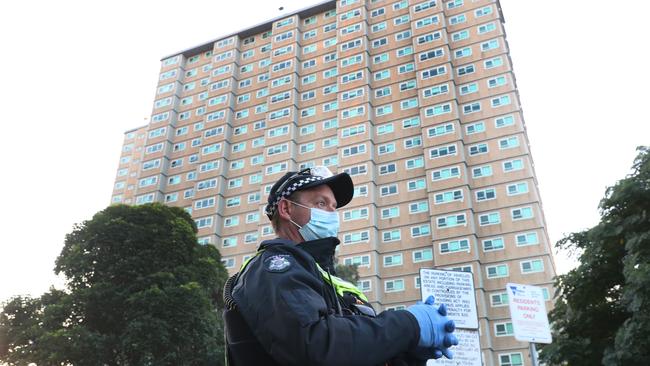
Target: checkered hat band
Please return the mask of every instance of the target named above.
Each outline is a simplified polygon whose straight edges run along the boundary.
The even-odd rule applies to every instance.
[[[308,176],[310,177],[303,178],[289,185],[280,193],[276,193],[276,197],[275,201],[271,204],[267,206],[267,214],[271,216],[274,212],[280,200],[284,197],[288,197],[304,185],[313,182],[319,181],[325,178],[316,176]]]

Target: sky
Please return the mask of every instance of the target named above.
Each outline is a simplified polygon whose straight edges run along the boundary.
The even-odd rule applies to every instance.
[[[0,191],[4,193],[0,217],[0,303],[14,295],[39,296],[53,284],[60,288],[64,282],[53,274],[54,262],[74,224],[87,220],[109,204],[125,131],[145,124],[151,113],[161,58],[321,1],[306,0],[172,1],[168,0],[116,1],[31,0],[1,2],[0,9],[0,69],[2,73],[0,96],[2,130],[0,152],[4,159]],[[650,72],[646,66],[650,52],[646,25],[650,2],[638,1],[619,6],[603,0],[579,0],[564,2],[501,0],[505,26],[551,243],[555,243],[565,234],[595,226],[599,218],[597,206],[607,187],[629,174],[637,145],[650,145],[650,120],[642,107],[647,103]],[[577,263],[561,252],[555,254],[558,273],[569,271]]]

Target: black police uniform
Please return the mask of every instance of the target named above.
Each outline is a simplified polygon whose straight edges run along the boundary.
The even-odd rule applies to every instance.
[[[340,241],[334,237],[296,244],[286,239],[276,239],[262,242],[258,253],[239,274],[229,279],[224,292],[227,308],[225,312],[227,351],[230,365],[332,365],[343,366],[404,365],[423,364],[424,361],[409,358],[408,353],[414,350],[419,340],[419,326],[414,316],[407,311],[384,311],[375,317],[362,315],[350,304],[354,301],[337,296],[331,285],[325,282],[316,264],[317,261],[323,270],[333,272],[333,251]]]

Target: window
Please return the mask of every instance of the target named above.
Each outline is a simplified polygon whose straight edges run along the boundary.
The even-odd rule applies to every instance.
[[[460,177],[460,168],[456,166],[455,167],[445,168],[437,170],[432,171],[432,181],[436,181]]]
[[[485,252],[500,250],[504,249],[504,241],[502,237],[497,237],[499,238],[495,238],[487,239],[482,241],[483,249],[484,253]]]
[[[513,327],[511,322],[507,322],[505,323],[496,323],[495,326],[495,332],[496,336],[510,336],[514,334]]]
[[[478,90],[478,84],[476,83],[469,83],[471,84],[466,84],[459,87],[459,92],[461,95],[465,95],[477,92]]]
[[[449,103],[444,103],[446,104],[441,104],[430,107],[425,109],[425,116],[428,117],[434,117],[439,115],[451,113],[451,104]]]
[[[496,29],[496,25],[495,22],[492,22],[488,23],[478,26],[477,30],[477,34],[481,35],[482,34],[488,33],[493,31]]]
[[[246,223],[252,223],[259,222],[260,215],[258,212],[254,212],[252,213],[248,213],[246,216]]]
[[[512,184],[506,186],[507,195],[509,196],[516,195],[524,194],[528,192],[528,186],[527,182],[521,182]]]
[[[219,161],[217,160],[213,161],[212,161],[204,163],[199,166],[199,171],[202,173],[218,169],[219,167]]]
[[[424,98],[428,98],[433,97],[438,95],[447,94],[449,90],[448,84],[440,84],[442,85],[438,85],[431,87],[423,89],[423,96]]]
[[[341,60],[341,67],[345,67],[361,63],[363,60],[363,56],[362,54],[358,54]]]
[[[441,217],[436,218],[438,228],[444,228],[458,226],[466,226],[466,217],[464,213],[462,214],[452,215]]]
[[[499,354],[499,366],[524,366],[522,354],[520,353],[511,353],[507,354]],[[489,6],[488,9],[492,9]]]
[[[523,169],[523,161],[520,159],[513,159],[515,160],[511,160],[503,162],[503,171],[505,172],[509,172]]]
[[[416,85],[416,81],[417,80],[414,79],[403,82],[399,84],[399,90],[401,91],[405,91],[415,89]]]
[[[145,187],[157,184],[158,180],[158,176],[153,176],[151,177],[143,178],[139,180],[139,182],[138,186],[141,187]]]
[[[418,29],[434,24],[434,25],[439,23],[439,18],[436,14],[435,16],[430,16],[416,21],[415,24],[415,28]]]
[[[172,185],[179,184],[181,181],[181,176],[179,175],[175,175],[177,176],[172,176],[168,178],[168,185]]]
[[[478,167],[472,169],[472,174],[473,178],[487,177],[492,175],[492,168],[490,165],[487,165]]]
[[[446,123],[448,124],[440,125],[428,129],[427,132],[428,137],[436,137],[452,133],[454,132],[454,124],[452,123]]]
[[[499,224],[500,222],[500,216],[499,212],[492,212],[485,214],[479,215],[479,225],[481,226],[485,226]]]
[[[369,231],[358,231],[360,232],[355,232],[347,233],[343,235],[343,243],[346,244],[352,244],[362,242],[368,242],[369,240]]]
[[[446,74],[446,66],[442,65],[444,66],[438,66],[433,68],[427,69],[421,72],[421,78],[424,80],[437,76]]]
[[[507,292],[500,292],[502,293],[491,294],[490,297],[491,306],[494,307],[507,306],[508,304],[508,297]]]
[[[358,288],[363,292],[367,292],[371,291],[371,281],[369,280],[360,280],[357,284],[357,288]]]
[[[224,227],[230,227],[239,225],[239,216],[232,216],[224,218]]]
[[[378,153],[378,155],[382,155],[395,152],[396,148],[395,147],[395,143],[393,142],[385,144],[382,145],[379,145],[377,149]]]
[[[388,255],[384,256],[383,259],[383,266],[386,267],[390,267],[400,265],[404,264],[403,263],[403,258],[402,253],[398,253],[400,254]]]
[[[491,104],[492,108],[494,108],[511,104],[511,101],[509,95],[506,95],[491,99]]]
[[[408,191],[412,191],[424,189],[426,188],[426,184],[424,179],[420,178],[421,179],[412,180],[407,182],[407,187]]]
[[[385,37],[383,38],[382,38],[372,41],[372,48],[378,48],[383,46],[387,44],[388,42],[386,37]]]
[[[411,46],[407,46],[402,48],[401,48],[396,51],[396,55],[398,58],[410,55],[413,53],[413,47]]]
[[[424,225],[416,226],[410,228],[411,232],[411,237],[415,238],[417,237],[430,235],[430,226],[427,224]]]
[[[288,165],[285,161],[281,163],[277,163],[266,167],[265,174],[268,175],[276,174],[283,171],[287,171]]]
[[[437,48],[439,49],[436,49],[425,52],[419,54],[419,61],[421,62],[432,59],[442,57],[444,56],[444,52],[442,48]]]
[[[384,70],[373,73],[373,79],[376,81],[378,81],[390,78],[391,73],[389,69]]]
[[[496,198],[496,192],[494,188],[490,188],[486,189],[483,189],[475,192],[476,201],[478,202],[483,201],[494,199]]]
[[[424,212],[428,212],[428,201],[420,201],[418,202],[410,203],[409,206],[409,213],[411,214],[415,214]]]
[[[403,291],[404,289],[404,283],[403,279],[398,279],[394,280],[388,280],[384,282],[384,288],[385,292],[392,292]]]
[[[488,152],[488,145],[485,143],[481,143],[479,144],[473,145],[468,147],[468,151],[470,156],[485,154]]]
[[[226,207],[235,207],[240,205],[241,200],[239,196],[231,198],[230,198],[226,200]]]
[[[322,146],[323,148],[327,148],[334,147],[338,145],[338,138],[336,137],[333,137],[329,138],[322,140]],[[349,151],[357,151],[353,149]],[[364,148],[365,150],[365,145]]]
[[[447,192],[438,193],[434,195],[434,204],[440,204],[452,202],[457,201],[463,201],[463,191],[459,189],[458,190],[446,191]]]
[[[360,197],[367,197],[368,195],[368,186],[366,185],[360,185],[356,187],[355,186],[353,194],[353,198]]]
[[[228,189],[232,189],[237,188],[242,186],[243,182],[242,178],[234,178],[236,179],[232,179],[228,180]]]
[[[461,30],[463,31],[456,32],[451,34],[451,40],[454,42],[456,42],[469,38],[469,31],[467,30]]]
[[[401,239],[401,233],[400,229],[393,229],[395,230],[383,231],[382,234],[382,240],[383,242],[387,242],[396,241]]]
[[[418,106],[418,102],[417,98],[413,98],[405,100],[404,100],[400,102],[400,109],[402,110],[406,110],[419,107]]]
[[[485,125],[483,121],[479,121],[481,122],[477,122],[470,124],[466,125],[466,134],[468,135],[476,133],[485,132]]]
[[[343,217],[344,221],[348,221],[362,219],[368,218],[368,208],[364,207],[362,208],[355,209],[344,211],[343,213]]]
[[[534,245],[539,243],[537,233],[535,232],[528,232],[530,233],[525,233],[516,235],[515,237],[516,245],[519,246]]]
[[[469,114],[473,113],[478,112],[481,110],[481,105],[480,100],[479,102],[475,102],[461,106],[464,114]]]
[[[195,201],[194,207],[196,210],[210,207],[214,207],[215,203],[215,198],[213,197],[209,197],[211,198],[207,198]]]
[[[544,271],[544,265],[542,260],[540,259],[534,259],[536,260],[522,261],[520,263],[521,273],[524,274],[542,272]]]
[[[471,56],[472,54],[472,48],[470,47],[467,47],[454,51],[454,56],[457,60],[458,59]]]
[[[357,256],[346,258],[343,261],[345,265],[356,265],[360,266],[369,267],[370,265],[370,256],[366,255],[362,255],[364,256]]]
[[[382,175],[393,173],[396,171],[396,164],[394,163],[389,163],[391,164],[387,164],[379,166],[379,174]]]
[[[415,158],[409,159],[405,161],[405,166],[407,170],[419,168],[422,168],[424,165],[424,161],[423,157],[420,156]]]
[[[507,277],[509,273],[507,264],[499,264],[501,265],[487,266],[486,268],[487,276],[489,279],[496,278]]]
[[[373,25],[371,28],[371,32],[374,33],[382,31],[386,29],[387,28],[387,24],[385,21]]]
[[[434,148],[430,150],[429,151],[429,155],[430,159],[434,159],[446,156],[456,155],[457,151],[455,143],[451,145],[443,146],[438,148]]]
[[[432,42],[441,39],[441,34],[440,30],[435,32],[431,33],[420,36],[416,39],[417,44],[419,45]]]
[[[521,207],[523,208],[519,208],[513,209],[511,211],[511,216],[513,221],[533,218],[533,212],[531,207]]]
[[[495,126],[496,128],[500,128],[512,125],[514,124],[514,118],[511,114],[507,116],[499,117],[494,120]]]
[[[484,52],[495,49],[499,47],[499,43],[498,39],[495,39],[481,43],[481,51]]]
[[[444,253],[463,252],[470,252],[469,239],[461,239],[447,242],[440,243],[440,252],[444,254]]]
[[[363,78],[363,71],[359,71],[347,74],[346,74],[341,77],[341,83],[343,83],[343,84],[357,80],[359,80]]]
[[[311,143],[301,144],[299,148],[300,154],[302,154],[315,151],[315,143],[313,142],[309,142]]]
[[[473,73],[475,72],[475,68],[473,64],[469,64],[471,65],[468,65],[461,67],[458,68],[457,71],[458,76],[461,76]]]
[[[497,57],[484,61],[484,67],[486,70],[489,69],[497,67],[503,65],[503,61],[500,55],[499,57]]]
[[[341,114],[342,118],[346,119],[359,116],[363,116],[365,113],[365,109],[364,105],[359,107],[355,107],[343,110]]]
[[[213,217],[209,216],[211,217],[205,217],[197,219],[195,221],[197,228],[199,229],[207,227],[211,227],[213,223]]]
[[[326,166],[330,166],[337,165],[338,163],[338,156],[334,155],[336,156],[332,156],[324,158],[323,157],[322,164],[322,165]]]
[[[459,14],[459,15],[449,18],[449,21],[451,25],[455,25],[460,24],[466,22],[466,15],[464,14]]]
[[[396,207],[391,207],[382,209],[381,212],[381,219],[388,219],[398,217],[400,212],[399,207],[395,206]]]
[[[499,148],[502,149],[507,149],[514,148],[518,146],[519,146],[519,141],[517,136],[513,136],[499,140]]]

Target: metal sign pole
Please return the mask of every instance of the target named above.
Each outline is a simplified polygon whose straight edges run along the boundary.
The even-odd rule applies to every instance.
[[[530,354],[531,358],[532,366],[538,366],[537,354],[534,342],[530,342],[529,345]]]

